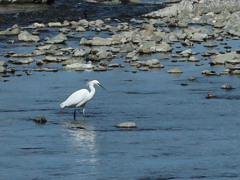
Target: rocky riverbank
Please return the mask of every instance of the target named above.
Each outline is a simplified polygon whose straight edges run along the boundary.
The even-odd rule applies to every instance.
[[[199,52],[193,52],[192,49],[196,44],[204,44],[205,47],[212,48],[218,46],[214,41],[222,43],[226,36],[230,35],[232,39],[238,41],[240,37],[240,22],[239,24],[240,13],[239,9],[232,3],[239,3],[234,0],[224,1],[198,1],[184,0],[165,8],[143,15],[143,19],[136,19],[132,18],[129,22],[121,22],[115,18],[115,25],[110,25],[111,17],[104,20],[99,19],[90,21],[86,19],[81,19],[77,21],[49,22],[49,23],[36,22],[26,27],[19,27],[17,24],[10,28],[0,31],[0,35],[6,39],[4,43],[13,45],[19,43],[35,48],[35,51],[20,54],[10,50],[7,54],[2,54],[8,61],[2,60],[0,63],[0,71],[3,77],[8,77],[20,70],[22,65],[36,64],[36,68],[28,69],[28,72],[33,71],[45,71],[56,72],[61,69],[48,68],[44,65],[51,63],[62,63],[62,69],[69,70],[83,71],[87,70],[96,71],[107,71],[117,67],[125,68],[129,65],[137,68],[131,72],[143,71],[147,71],[153,68],[163,69],[165,65],[161,63],[161,59],[151,58],[152,54],[163,54],[167,55],[169,59],[173,57],[178,58],[176,61],[181,62],[187,61],[201,66],[201,61],[208,60],[210,66],[220,65],[226,68],[220,75],[240,75],[240,50],[231,51],[231,44],[225,44],[226,51],[206,51],[199,56]],[[73,47],[69,45],[69,39],[79,38],[78,34],[83,34],[90,31],[100,35],[89,37],[80,36],[79,47]],[[125,62],[111,63],[112,59],[117,60],[120,56],[124,56]],[[205,69],[202,73],[208,75],[218,75],[213,71]],[[176,51],[177,54],[172,54],[173,48],[176,43],[182,44]],[[180,68],[167,71],[170,73],[183,73]],[[150,58],[146,60],[141,59],[142,55],[148,55]],[[47,32],[55,32],[50,37],[45,35]],[[108,34],[108,37],[101,37],[101,33]],[[184,51],[180,47],[189,48]],[[223,6],[225,7],[223,12]],[[210,28],[205,27],[210,26]]]

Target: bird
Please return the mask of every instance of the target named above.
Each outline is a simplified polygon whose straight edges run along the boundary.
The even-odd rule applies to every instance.
[[[99,82],[98,80],[93,80],[89,82],[88,83],[88,84],[90,91],[86,90],[88,89],[82,89],[78,90],[70,95],[65,101],[60,104],[60,107],[63,108],[75,108],[74,113],[74,120],[76,120],[76,110],[78,107],[82,107],[83,109],[83,115],[85,118],[85,107],[86,103],[92,99],[95,94],[96,91],[95,90],[94,85],[96,85],[106,90]]]

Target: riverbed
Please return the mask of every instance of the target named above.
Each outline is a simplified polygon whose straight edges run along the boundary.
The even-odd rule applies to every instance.
[[[180,44],[176,43],[172,52],[165,54],[156,54],[149,56],[140,56],[142,60],[158,58],[165,67],[161,69],[152,69],[148,71],[140,71],[124,61],[125,57],[119,56],[111,62],[122,64],[124,68],[114,68],[110,71],[100,72],[88,71],[80,72],[64,70],[61,64],[45,64],[46,67],[58,69],[58,72],[33,72],[28,76],[25,71],[37,67],[34,63],[27,66],[12,65],[17,69],[15,74],[8,77],[1,77],[0,86],[0,114],[0,167],[1,171],[0,179],[196,179],[200,178],[215,179],[239,178],[239,151],[240,140],[239,129],[240,125],[239,118],[240,93],[239,76],[207,76],[200,73],[208,68],[218,74],[223,71],[224,67],[209,66],[209,59],[202,59],[199,53],[201,66],[186,61],[182,62],[173,62],[179,58],[171,57],[179,48],[183,50],[188,49]],[[81,108],[77,112],[77,119],[73,120],[73,109],[62,109],[58,106],[73,92],[82,88],[87,88],[87,82],[94,79],[98,80],[107,90],[96,87],[96,93],[94,97],[86,106],[86,117],[83,118]],[[25,53],[32,52],[34,48],[30,45],[17,44],[4,46],[2,42],[0,54],[5,54],[11,50],[17,53]],[[116,6],[128,9],[134,7],[129,5],[103,6],[94,4],[95,8],[99,9],[98,17],[102,15],[107,18],[103,9],[109,9],[108,13],[115,10]],[[137,123],[137,128],[131,129],[120,129],[114,126],[128,121]],[[237,50],[239,45],[239,40],[234,40],[229,36],[222,41],[232,46],[232,51]],[[191,51],[201,53],[209,50],[201,44],[195,44]],[[179,66],[184,72],[178,75],[170,74],[166,71]],[[44,124],[37,124],[32,120],[38,116],[44,116],[48,121]],[[78,47],[79,39],[73,39],[67,42],[67,46]],[[232,90],[220,89],[223,84],[230,84],[236,88]],[[210,50],[227,51],[218,41],[214,41],[219,46]],[[21,25],[31,24],[37,19],[33,19],[26,22],[20,21]],[[84,32],[86,37],[95,36],[94,32]],[[216,94],[216,98],[205,98],[210,93]],[[196,81],[189,81],[189,77],[196,77]],[[9,60],[3,55],[0,59]],[[94,15],[89,16],[94,20]],[[103,38],[108,35],[103,33]],[[149,10],[149,4],[145,9]],[[137,6],[133,8],[145,8]]]

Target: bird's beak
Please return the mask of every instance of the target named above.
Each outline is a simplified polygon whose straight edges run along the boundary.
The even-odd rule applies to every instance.
[[[98,86],[104,89],[105,90],[106,90],[101,84],[97,84],[100,85]]]

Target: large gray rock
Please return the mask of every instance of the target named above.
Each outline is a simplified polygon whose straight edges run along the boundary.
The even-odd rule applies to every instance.
[[[15,25],[11,28],[6,29],[8,30],[0,31],[0,35],[8,36],[12,36],[17,35],[21,33],[21,30],[18,25]]]
[[[140,46],[138,50],[139,53],[149,54],[155,52],[156,50],[156,42],[154,41],[145,41],[147,42],[143,42]]]
[[[18,40],[20,41],[29,42],[36,42],[40,41],[40,38],[38,36],[32,35],[26,31],[21,32],[18,36]]]
[[[108,38],[94,37],[93,38],[91,42],[91,45],[96,46],[110,46],[112,43],[112,39]]]
[[[46,41],[46,43],[51,44],[60,44],[64,43],[67,39],[67,38],[64,34],[60,33],[51,39]]]
[[[6,72],[6,68],[4,66],[0,66],[0,73],[5,73]]]
[[[120,48],[120,52],[133,52],[135,49],[134,45],[131,43],[125,43],[127,44],[122,44],[122,46]]]
[[[212,57],[210,61],[210,64],[213,65],[225,65],[226,62],[227,64],[227,62],[231,64],[232,62],[232,64],[236,64],[240,63],[240,55],[235,52],[231,52],[233,53],[219,54],[217,55]]]
[[[167,43],[163,41],[163,42],[160,43],[162,44],[156,45],[155,51],[158,52],[168,52],[172,51],[173,48]]]
[[[1,60],[0,61],[0,66],[7,66],[8,65],[5,61]]]

